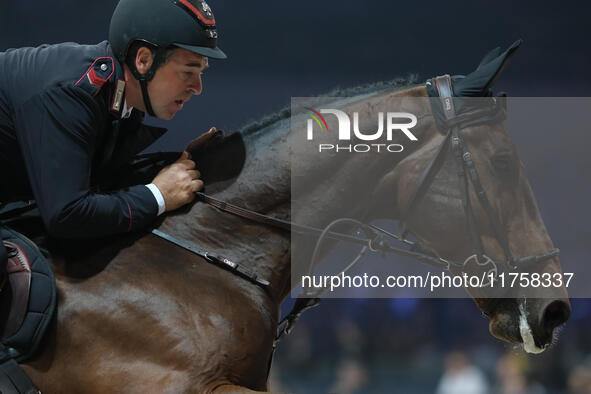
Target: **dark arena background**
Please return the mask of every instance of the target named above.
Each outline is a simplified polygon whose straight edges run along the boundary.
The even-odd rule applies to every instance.
[[[229,55],[226,61],[212,61],[203,78],[204,88],[171,122],[149,121],[171,129],[151,150],[181,150],[186,142],[213,126],[228,132],[289,105],[291,97],[320,95],[337,87],[348,87],[375,81],[414,77],[419,82],[441,74],[465,74],[473,71],[483,55],[496,46],[506,47],[519,38],[525,41],[495,86],[495,92],[504,91],[515,97],[585,97],[591,91],[591,42],[589,38],[589,4],[579,2],[457,1],[452,2],[434,1],[399,2],[381,1],[210,1],[219,28],[219,46]],[[331,299],[304,315],[292,334],[278,346],[270,383],[272,390],[301,393],[450,393],[443,382],[455,373],[462,380],[463,393],[591,393],[591,302],[586,299],[572,299],[572,317],[561,331],[556,345],[540,355],[529,355],[491,337],[486,320],[471,299]],[[591,127],[574,132],[539,135],[533,130],[511,134],[523,161],[552,241],[562,250],[561,259],[587,265],[590,248],[589,205],[591,187],[589,183]],[[49,2],[4,0],[0,4],[0,52],[9,48],[72,41],[92,44],[107,39],[109,20],[117,0],[91,1],[57,0]]]

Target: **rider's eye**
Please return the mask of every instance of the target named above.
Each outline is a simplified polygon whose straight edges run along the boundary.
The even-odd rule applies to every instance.
[[[502,171],[508,171],[512,169],[513,167],[514,158],[510,155],[506,154],[501,154],[503,155],[498,155],[494,156],[491,160],[493,165],[495,169]]]

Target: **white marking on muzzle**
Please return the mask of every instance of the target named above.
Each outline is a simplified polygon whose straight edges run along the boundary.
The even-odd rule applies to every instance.
[[[523,343],[523,348],[527,353],[536,354],[542,353],[546,348],[539,348],[535,343],[532,332],[527,320],[526,303],[526,299],[524,299],[523,303],[519,303],[520,318],[519,321],[519,328]]]

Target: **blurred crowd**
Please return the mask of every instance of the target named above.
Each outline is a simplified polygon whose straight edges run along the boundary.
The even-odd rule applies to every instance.
[[[568,323],[561,329],[553,346],[540,355],[526,354],[520,347],[504,343],[492,337],[488,331],[488,321],[481,314],[471,299],[430,300],[426,299],[344,299],[340,300],[323,300],[321,306],[305,314],[291,334],[278,345],[271,374],[271,389],[277,392],[306,393],[424,393],[447,394],[591,394],[591,338],[588,334],[591,326],[591,300],[572,300],[572,315]]]

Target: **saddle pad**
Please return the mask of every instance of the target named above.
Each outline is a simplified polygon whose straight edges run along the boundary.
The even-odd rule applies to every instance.
[[[5,244],[17,248],[18,254],[11,259],[8,266],[9,282],[13,285],[20,281],[19,288],[29,287],[28,303],[22,318],[22,322],[15,332],[5,331],[6,336],[1,340],[11,356],[18,362],[24,361],[32,356],[36,350],[51,319],[56,305],[56,289],[55,278],[48,261],[35,244],[25,236],[5,226],[0,226],[0,238]]]

